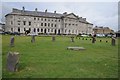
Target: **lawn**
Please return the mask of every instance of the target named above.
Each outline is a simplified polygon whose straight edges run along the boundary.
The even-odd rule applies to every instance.
[[[87,40],[82,40],[82,38],[78,39],[75,38],[75,42],[70,42],[70,38],[68,37],[58,36],[56,37],[56,41],[54,42],[51,41],[51,37],[47,36],[41,36],[43,37],[38,36],[36,37],[36,41],[35,43],[31,43],[31,37],[29,36],[15,36],[15,47],[10,48],[9,46],[10,38],[12,36],[7,35],[3,35],[5,36],[2,36],[2,65],[2,74],[3,78],[117,78],[118,76],[118,41],[116,46],[111,46],[111,38],[102,38],[97,38],[97,42],[94,44],[91,43],[90,38],[87,38]],[[19,71],[17,72],[9,72],[6,68],[6,63],[7,53],[10,51],[16,51],[20,53]],[[86,50],[80,51],[74,51],[65,49],[69,46],[78,46],[86,48]],[[106,44],[106,39],[109,42],[107,43]],[[99,42],[100,39],[103,41],[101,42]]]

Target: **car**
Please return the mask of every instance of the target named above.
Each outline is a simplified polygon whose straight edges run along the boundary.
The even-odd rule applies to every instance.
[[[87,35],[80,35],[83,37],[90,37]]]
[[[97,37],[105,37],[105,35],[103,34],[96,34]]]
[[[39,34],[37,33],[30,33],[26,35],[30,36],[34,36],[33,35],[37,36]]]

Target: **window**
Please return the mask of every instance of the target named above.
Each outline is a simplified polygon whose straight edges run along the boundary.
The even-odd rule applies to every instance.
[[[67,25],[67,24],[66,22],[65,25],[65,29]]]
[[[72,33],[74,33],[74,30],[72,30]]]
[[[18,21],[18,25],[20,25],[20,21],[18,19],[17,23]]]
[[[47,26],[47,23],[45,23],[45,26]]]
[[[65,29],[65,34],[67,31],[67,29]]]
[[[48,33],[50,30],[51,29],[48,29]]]
[[[46,19],[45,20],[46,22]]]
[[[24,30],[25,31],[26,31],[25,27]]]
[[[43,26],[43,23],[41,23],[41,26]]]
[[[39,32],[39,28],[38,27],[37,32]]]
[[[59,21],[60,23],[60,20]]]
[[[57,20],[54,21],[57,22]]]
[[[72,25],[74,25],[73,23]]]
[[[53,23],[52,22],[51,27],[53,27]]]
[[[31,23],[29,20],[29,25],[30,27]]]
[[[55,26],[56,28],[56,23]]]
[[[39,18],[38,19],[39,21]]]
[[[50,19],[47,20],[50,21]]]
[[[18,26],[18,32],[20,32],[20,28]]]
[[[51,29],[51,32],[53,32],[53,29]]]
[[[26,25],[26,21],[23,21],[23,25]]]
[[[31,31],[31,28],[29,28],[29,31]]]
[[[36,29],[34,27],[34,32],[36,32]]]
[[[43,32],[43,29],[41,29],[41,32]]]
[[[78,24],[75,25],[78,26]]]
[[[69,26],[71,25],[70,23]]]
[[[70,29],[69,32],[70,34]]]
[[[11,21],[11,26],[13,23],[13,21]]]
[[[43,21],[43,18],[41,18],[41,21]]]
[[[50,23],[48,23],[48,28],[50,25]]]
[[[13,32],[13,28],[11,28],[12,33]]]
[[[33,19],[36,20],[36,18]]]

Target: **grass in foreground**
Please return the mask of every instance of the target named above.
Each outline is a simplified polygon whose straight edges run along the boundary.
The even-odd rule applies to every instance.
[[[116,78],[118,74],[118,42],[116,46],[111,46],[111,39],[109,38],[97,38],[97,42],[94,44],[92,44],[90,40],[75,39],[75,42],[70,42],[70,38],[66,37],[56,37],[56,41],[54,42],[51,41],[51,37],[36,37],[36,41],[35,43],[31,43],[31,37],[29,36],[15,36],[15,47],[10,48],[9,45],[10,37],[12,36],[2,36],[2,56],[3,62],[2,60],[3,68],[3,78]],[[10,72],[6,70],[6,64],[7,52],[9,51],[18,51],[20,54],[19,72]],[[85,48],[87,49],[83,51],[73,51],[65,49],[69,46],[81,46]],[[104,40],[101,42],[99,42],[100,39]],[[108,43],[104,42],[108,39]]]

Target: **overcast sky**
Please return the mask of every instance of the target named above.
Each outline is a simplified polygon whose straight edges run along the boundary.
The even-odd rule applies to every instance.
[[[22,9],[23,5],[27,11],[28,10],[34,11],[36,7],[37,9],[38,7],[38,11],[44,11],[46,8],[48,11],[49,12],[54,12],[56,9],[57,13],[61,13],[65,12],[70,13],[74,13],[76,15],[80,15],[78,16],[83,17],[87,19],[87,21],[94,24],[94,26],[100,26],[109,27],[114,30],[117,31],[118,29],[118,3],[116,2],[3,2],[2,5],[2,18],[1,16],[0,19],[1,17],[3,22],[4,21],[4,17],[7,13],[11,12],[12,8],[15,8]]]

